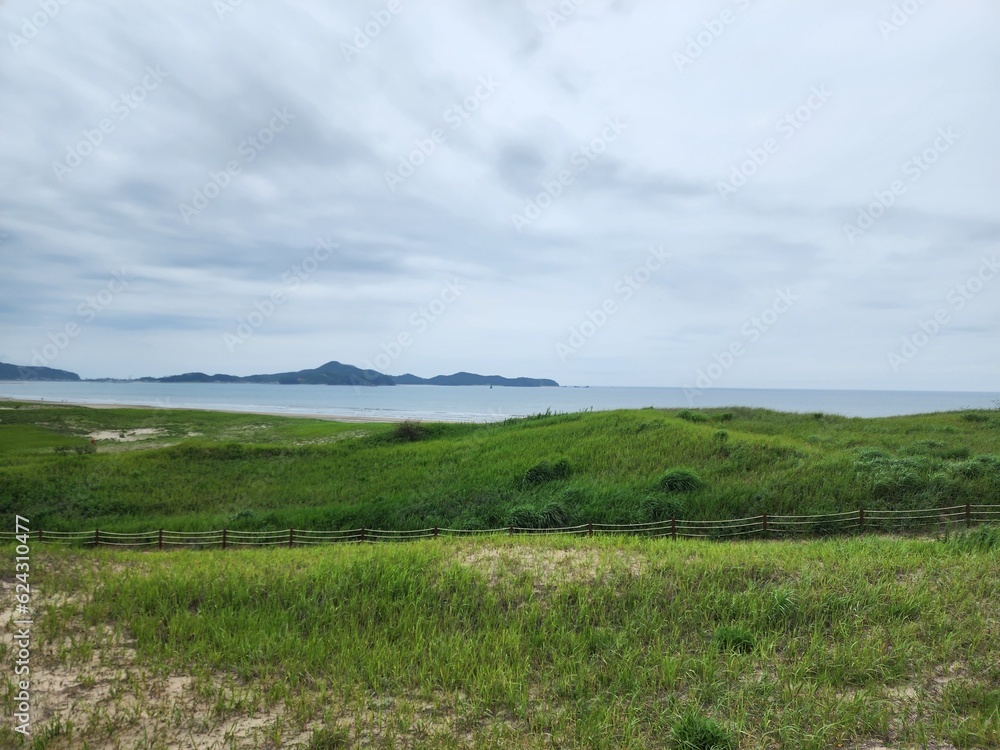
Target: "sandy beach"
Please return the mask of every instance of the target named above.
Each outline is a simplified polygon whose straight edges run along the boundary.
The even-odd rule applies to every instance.
[[[8,403],[12,402],[41,405],[51,405],[74,406],[98,409],[123,409],[170,410],[189,410],[239,414],[250,414],[266,416],[316,419],[349,423],[384,423],[401,421],[401,418],[348,415],[320,414],[301,412],[279,412],[260,409],[239,409],[209,408],[193,406],[173,406],[117,403],[93,403],[56,399],[23,399],[0,396],[0,403]],[[427,420],[410,420],[414,421],[429,421]]]

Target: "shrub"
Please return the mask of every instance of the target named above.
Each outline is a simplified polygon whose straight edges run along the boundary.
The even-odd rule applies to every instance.
[[[723,422],[732,421],[734,417],[733,412],[724,412],[717,415],[716,420]]]
[[[658,481],[658,487],[662,492],[671,493],[679,493],[696,491],[703,487],[704,483],[698,475],[688,469],[678,468],[669,470],[662,475]]]
[[[693,711],[688,711],[680,718],[671,731],[671,746],[680,750],[735,750],[736,743],[731,734],[716,722]]]
[[[684,409],[677,413],[678,418],[694,423],[701,423],[706,422],[710,419],[708,416],[701,412]]]
[[[567,478],[571,473],[569,461],[564,458],[554,463],[550,463],[546,461],[540,462],[526,471],[523,477],[523,485],[538,485],[548,482]]]
[[[428,435],[428,428],[416,420],[406,420],[395,425],[392,431],[392,438],[399,442],[413,442],[425,439]]]

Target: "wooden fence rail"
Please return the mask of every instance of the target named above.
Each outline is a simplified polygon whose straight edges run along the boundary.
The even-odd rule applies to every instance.
[[[735,519],[711,520],[691,520],[676,518],[637,524],[613,524],[590,522],[570,527],[532,528],[512,526],[483,530],[436,527],[414,530],[380,530],[367,528],[323,531],[302,529],[288,529],[268,531],[247,531],[226,529],[198,532],[185,532],[163,529],[141,532],[117,532],[102,530],[65,532],[39,529],[31,532],[32,539],[49,544],[130,548],[231,548],[281,546],[289,547],[339,543],[396,542],[451,536],[553,534],[586,536],[624,534],[654,537],[725,539],[767,538],[774,539],[805,535],[820,536],[850,533],[914,532],[932,530],[948,531],[955,527],[966,528],[985,523],[1000,522],[1000,505],[980,505],[967,504],[942,508],[909,510],[860,510],[835,513],[790,516],[767,514]],[[0,542],[15,540],[15,531],[0,532]]]

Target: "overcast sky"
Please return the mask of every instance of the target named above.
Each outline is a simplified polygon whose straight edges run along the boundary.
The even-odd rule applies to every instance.
[[[427,376],[460,370],[600,385],[1000,390],[1000,142],[1000,5],[993,0],[890,0],[524,1],[280,3],[199,0],[185,3],[6,0],[0,7],[0,259],[0,361],[71,369],[86,377],[165,375],[195,370],[243,375],[317,366],[329,360]]]

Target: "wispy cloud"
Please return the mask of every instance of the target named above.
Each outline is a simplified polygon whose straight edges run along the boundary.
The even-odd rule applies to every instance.
[[[995,388],[1000,352],[990,341],[1000,297],[986,289],[958,313],[945,296],[1000,249],[1000,141],[996,138],[1000,8],[993,0],[940,3],[851,0],[660,3],[619,0],[526,0],[522,3],[444,3],[427,8],[397,0],[365,0],[332,6],[224,1],[174,6],[142,0],[124,5],[56,0],[7,0],[0,9],[0,185],[0,360],[25,364],[48,347],[52,365],[88,376],[171,373],[195,369],[239,374],[390,357],[392,369],[426,375],[459,370],[554,377],[567,384],[692,385],[701,371],[719,386]],[[795,305],[749,347],[741,330],[780,290],[794,289]],[[669,256],[625,304],[615,289],[651,246]],[[417,336],[411,318],[456,280],[464,291]],[[129,284],[87,322],[76,314],[123,267]],[[309,257],[318,267],[289,294],[282,276]],[[910,358],[901,349],[918,334],[929,342]],[[336,249],[316,260],[317,237]],[[906,360],[894,372],[886,352]]]

